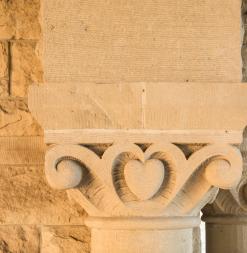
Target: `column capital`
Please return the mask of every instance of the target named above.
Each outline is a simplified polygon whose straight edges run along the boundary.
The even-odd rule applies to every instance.
[[[120,253],[142,252],[146,253],[177,252],[192,252],[192,232],[194,227],[199,226],[199,212],[208,202],[213,202],[219,189],[229,189],[238,185],[242,172],[242,158],[238,147],[242,140],[242,130],[246,124],[245,117],[247,110],[245,98],[247,88],[244,84],[222,83],[116,83],[109,84],[92,83],[55,83],[42,87],[32,87],[29,99],[30,110],[43,127],[45,134],[45,141],[48,146],[45,162],[46,177],[51,186],[64,190],[90,214],[85,223],[91,227],[91,251],[99,253],[115,252]]]
[[[242,160],[241,153],[235,145],[222,141],[231,139],[230,133],[218,134],[216,142],[208,143],[195,143],[195,137],[191,135],[192,140],[189,144],[188,132],[177,132],[171,131],[169,139],[169,131],[160,131],[159,135],[163,136],[159,141],[155,139],[156,135],[149,132],[135,135],[133,131],[119,131],[109,130],[102,142],[98,139],[101,134],[101,130],[91,130],[91,140],[86,143],[82,143],[84,131],[70,131],[46,133],[46,139],[50,144],[46,156],[46,173],[47,179],[51,186],[60,189],[66,189],[71,196],[82,205],[91,216],[104,217],[158,217],[181,216],[196,216],[204,205],[213,200],[218,191],[218,188],[229,189],[236,185],[240,179],[242,171]],[[203,138],[212,140],[213,136],[197,133],[198,140]],[[78,144],[68,140],[76,140],[76,136],[80,136]],[[107,143],[106,136],[112,141]]]

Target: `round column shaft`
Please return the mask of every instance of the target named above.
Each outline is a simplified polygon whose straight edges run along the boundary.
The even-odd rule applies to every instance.
[[[90,218],[85,222],[91,229],[91,249],[92,253],[172,253],[193,253],[193,228],[199,226],[200,220],[198,217],[172,217],[170,218],[95,218]]]

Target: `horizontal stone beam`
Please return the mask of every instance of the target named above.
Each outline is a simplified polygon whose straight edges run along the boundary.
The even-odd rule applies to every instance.
[[[130,129],[175,130],[191,130],[196,129],[214,131],[242,131],[246,124],[247,106],[246,100],[247,94],[247,88],[246,84],[234,83],[121,83],[107,84],[85,83],[61,83],[57,84],[48,84],[42,87],[31,87],[30,91],[29,106],[33,114],[45,130],[50,129],[85,129],[89,128],[102,129]]]

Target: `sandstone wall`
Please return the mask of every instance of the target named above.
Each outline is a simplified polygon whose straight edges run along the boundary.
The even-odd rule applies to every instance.
[[[7,253],[78,253],[89,252],[89,242],[90,235],[88,230],[83,224],[84,211],[76,204],[70,201],[64,191],[55,191],[50,188],[45,181],[43,166],[44,166],[44,147],[42,137],[42,130],[32,117],[27,106],[27,100],[28,86],[34,83],[42,83],[42,67],[39,55],[40,48],[39,41],[41,37],[41,29],[39,20],[40,0],[0,0],[0,253]]]

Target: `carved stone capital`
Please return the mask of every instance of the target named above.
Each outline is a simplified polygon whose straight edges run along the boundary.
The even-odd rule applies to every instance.
[[[76,131],[54,131],[46,132],[46,141],[49,145],[46,155],[45,171],[48,182],[54,188],[67,190],[69,195],[81,205],[89,214],[86,224],[92,229],[92,252],[127,252],[125,246],[112,238],[127,237],[132,250],[138,251],[141,247],[140,243],[136,243],[136,236],[148,242],[144,252],[150,252],[159,245],[162,253],[164,241],[173,252],[180,252],[185,245],[181,244],[175,245],[166,238],[175,237],[175,230],[182,241],[186,241],[186,248],[190,252],[192,236],[192,228],[200,225],[199,212],[207,203],[214,200],[219,188],[230,189],[239,182],[242,171],[242,157],[237,147],[230,142],[224,142],[226,135],[217,135],[217,142],[201,143],[204,138],[212,140],[213,136],[203,133],[193,136],[190,144],[187,133],[182,132],[159,132],[160,140],[157,140],[157,133],[147,132],[136,134],[132,131],[118,131],[114,130],[104,131],[104,138],[98,139],[102,134],[101,130],[82,130]],[[107,242],[101,238],[111,238]]]
[[[233,146],[222,143],[196,146],[195,150],[189,154],[184,151],[192,148],[187,145],[178,145],[165,141],[147,144],[143,143],[138,144],[125,142],[121,143],[93,145],[79,144],[57,144],[50,146],[46,154],[46,176],[51,186],[60,189],[69,189],[69,194],[79,201],[91,216],[111,217],[134,216],[145,216],[149,217],[197,215],[201,208],[213,198],[219,188],[228,189],[237,184],[241,175],[242,161],[240,152]]]

